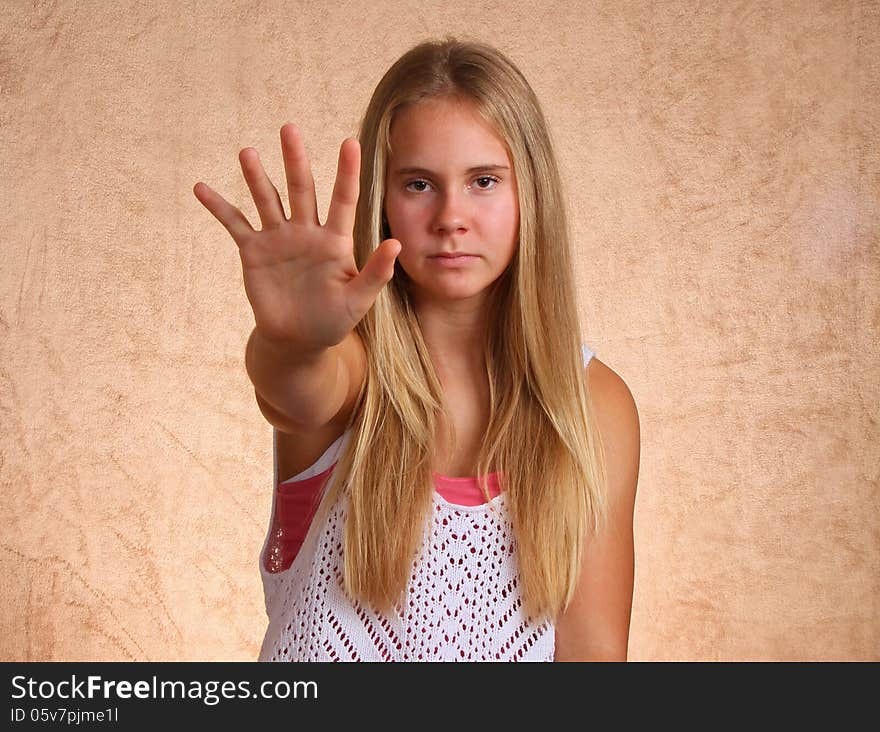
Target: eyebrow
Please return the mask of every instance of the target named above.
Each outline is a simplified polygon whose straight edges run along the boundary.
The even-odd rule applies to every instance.
[[[474,166],[467,169],[466,173],[471,174],[484,171],[501,170],[509,170],[509,166],[493,164],[481,164],[483,165]],[[433,171],[424,168],[416,167],[405,167],[395,170],[393,175],[406,175],[415,174],[434,175]]]

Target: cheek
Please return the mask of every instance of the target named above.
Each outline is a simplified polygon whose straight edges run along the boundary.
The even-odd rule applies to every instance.
[[[504,200],[497,203],[487,214],[492,226],[496,231],[509,233],[518,231],[519,219],[517,202],[514,200]]]
[[[411,202],[400,198],[391,198],[386,205],[386,210],[389,216],[389,221],[393,222],[398,229],[404,230],[411,227],[413,222],[419,215],[418,207]]]

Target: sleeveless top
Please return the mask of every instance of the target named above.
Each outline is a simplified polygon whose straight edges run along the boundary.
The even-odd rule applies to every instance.
[[[477,477],[449,478],[436,474],[432,513],[426,527],[424,541],[403,596],[390,613],[382,614],[346,597],[343,588],[343,538],[348,499],[342,490],[323,521],[311,523],[291,565],[281,571],[269,572],[264,561],[274,525],[278,484],[277,444],[273,428],[274,473],[272,515],[259,562],[269,623],[259,652],[259,661],[553,661],[555,646],[555,626],[551,619],[533,619],[525,614],[520,591],[515,539],[505,502],[505,493],[498,491],[497,474],[486,476],[491,500],[480,505],[460,505],[443,498],[440,488],[450,480],[479,491]],[[329,477],[351,434],[347,429],[313,465],[284,483],[303,481],[322,476],[321,495],[329,484]],[[585,367],[595,353],[582,345]]]

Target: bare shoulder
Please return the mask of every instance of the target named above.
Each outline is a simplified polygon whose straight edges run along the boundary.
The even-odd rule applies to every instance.
[[[586,369],[587,375],[587,385],[595,406],[621,410],[628,412],[637,411],[634,398],[628,386],[620,375],[615,372],[612,368],[594,356],[590,361]]]
[[[612,506],[616,503],[630,509],[635,496],[640,454],[640,418],[633,394],[623,378],[607,365],[594,356],[588,365],[586,378],[598,428],[602,436],[611,477],[608,487]]]

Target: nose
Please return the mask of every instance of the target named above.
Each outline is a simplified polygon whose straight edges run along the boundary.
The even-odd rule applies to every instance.
[[[463,193],[449,190],[439,197],[433,225],[435,231],[439,233],[453,233],[466,228],[466,223],[468,219],[468,204]]]

